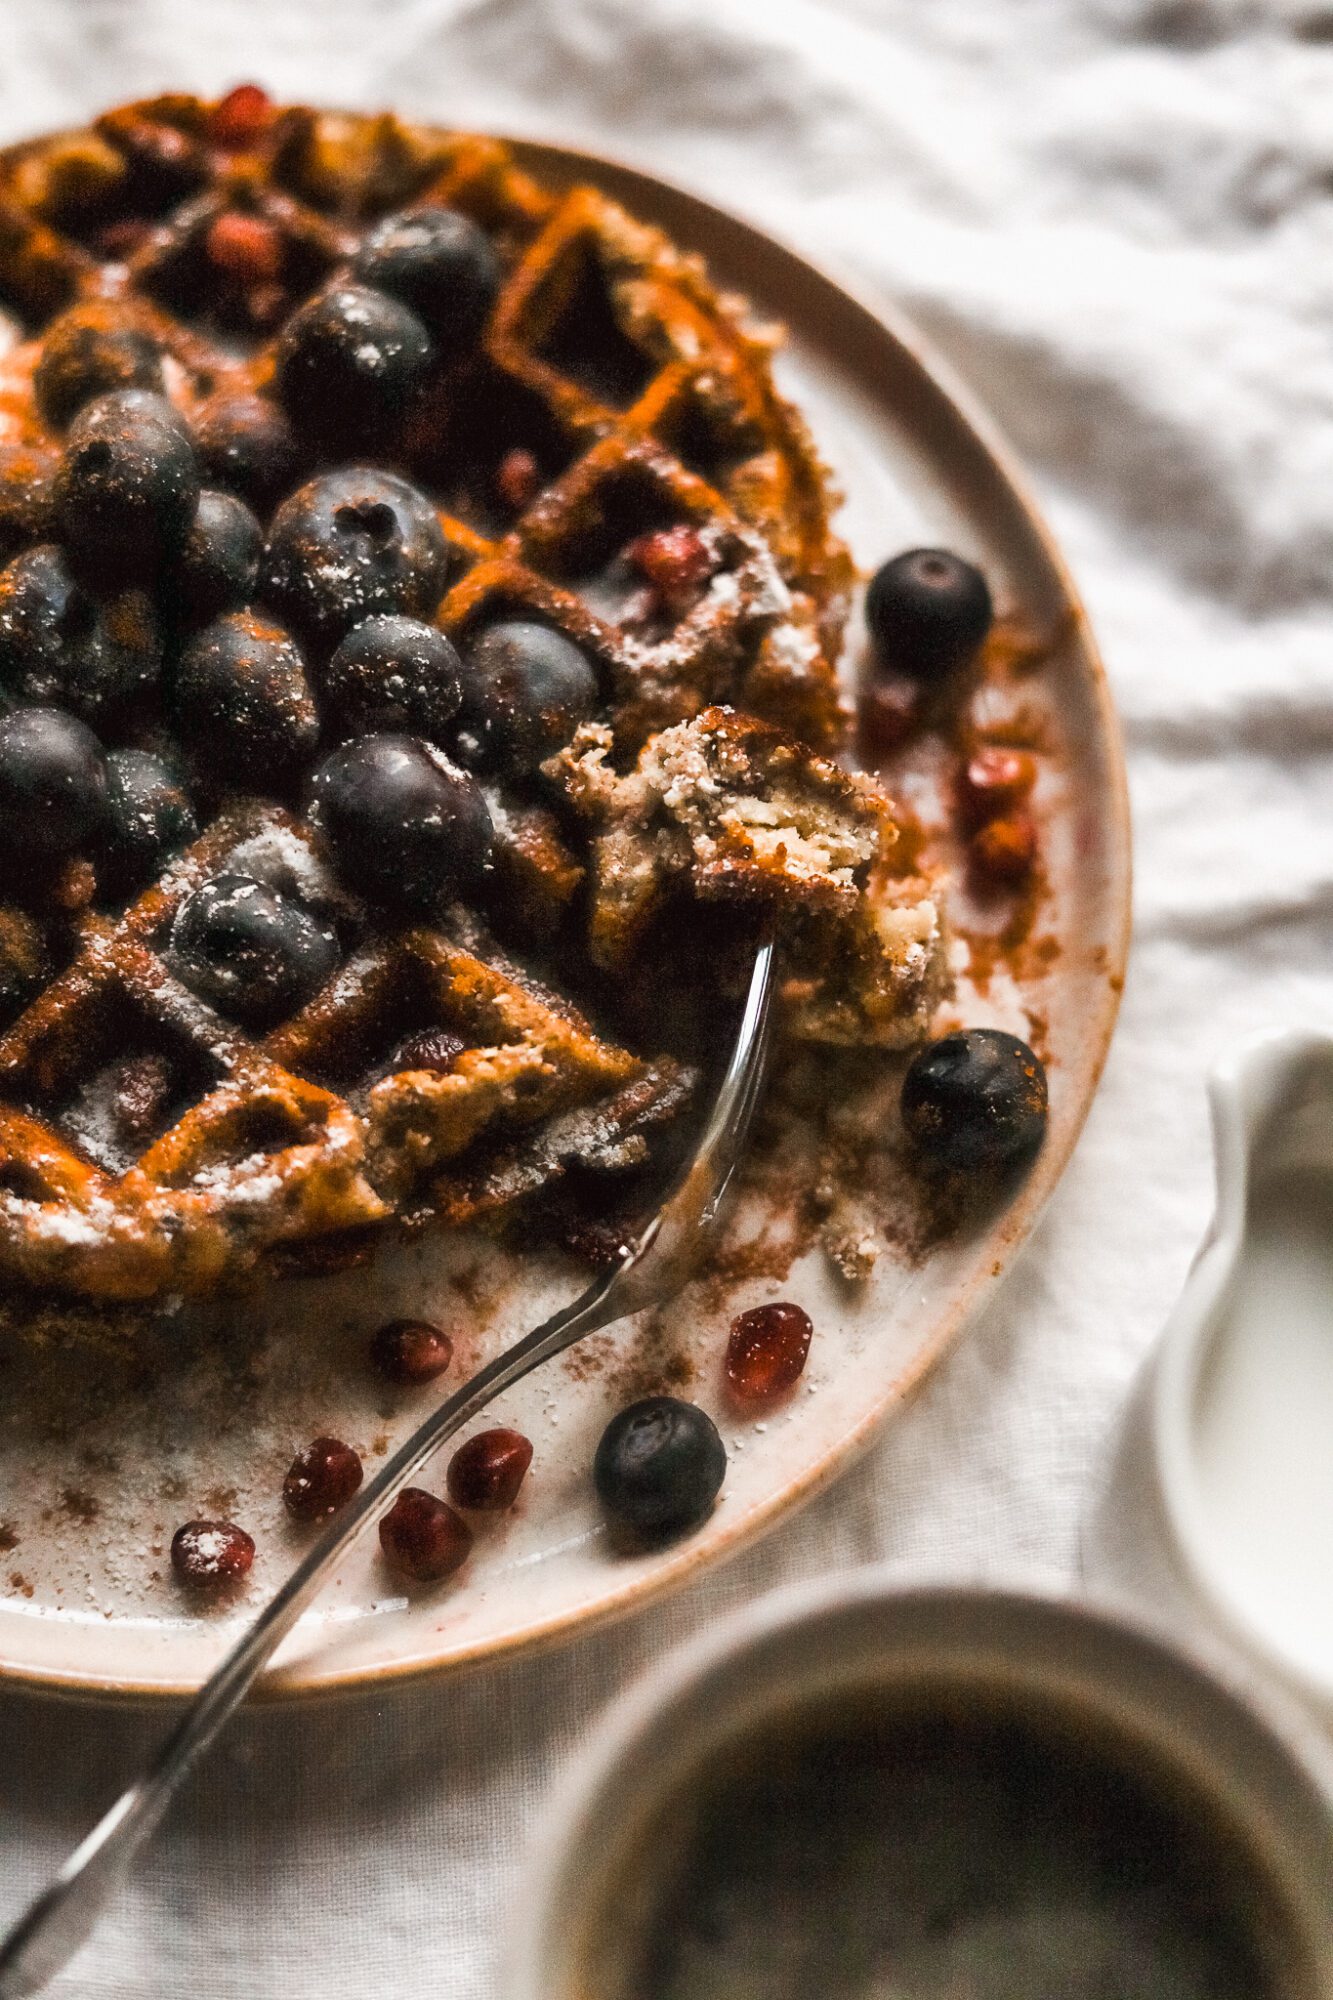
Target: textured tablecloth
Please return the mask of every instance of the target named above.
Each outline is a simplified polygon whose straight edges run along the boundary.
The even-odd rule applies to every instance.
[[[1327,597],[1333,561],[1333,11],[1308,0],[584,0],[6,0],[0,15],[0,140],[86,115],[111,100],[176,85],[212,91],[254,73],[277,94],[400,107],[436,118],[602,146],[694,186],[898,297],[972,381],[1026,459],[1102,640],[1127,737],[1137,836],[1137,941],[1118,1039],[1082,1144],[1033,1242],[984,1317],[861,1467],[750,1553],[644,1617],[534,1662],[432,1689],[244,1720],[183,1799],[91,1950],[51,1989],[58,1994],[328,2000],[375,1991],[392,2000],[489,2000],[526,1840],[553,1772],[625,1677],[676,1640],[775,1584],[877,1557],[992,1569],[1037,1563],[1075,1575],[1079,1525],[1136,1366],[1178,1288],[1211,1193],[1202,1076],[1215,1054],[1260,1025],[1333,1019],[1333,670]],[[139,1758],[161,1723],[0,1698],[0,1918],[15,1910]]]

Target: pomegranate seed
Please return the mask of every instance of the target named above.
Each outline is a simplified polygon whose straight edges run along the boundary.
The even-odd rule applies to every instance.
[[[1031,815],[1024,811],[989,821],[972,837],[969,848],[972,863],[978,873],[992,882],[1011,884],[1019,883],[1030,873],[1037,852],[1037,829]]]
[[[171,1543],[171,1562],[177,1579],[184,1584],[204,1588],[220,1588],[237,1582],[249,1572],[255,1556],[255,1542],[243,1529],[231,1522],[201,1518],[186,1522],[176,1532]]]
[[[727,1348],[725,1368],[727,1382],[733,1396],[744,1402],[763,1402],[792,1388],[805,1368],[813,1332],[812,1322],[806,1312],[793,1302],[773,1302],[740,1314],[732,1324]]]
[[[362,1460],[354,1449],[336,1438],[321,1435],[296,1454],[284,1479],[283,1494],[286,1508],[297,1520],[310,1521],[329,1517],[349,1501],[363,1482]]]
[[[211,263],[249,285],[263,285],[279,277],[284,259],[284,241],[281,233],[273,223],[260,216],[229,210],[217,216],[207,231],[206,253]]]
[[[533,1446],[526,1436],[512,1429],[500,1427],[473,1436],[454,1454],[447,1471],[448,1493],[457,1506],[479,1511],[498,1511],[513,1506],[533,1456]]]
[[[258,85],[247,83],[235,87],[214,106],[209,119],[209,136],[216,145],[228,150],[239,150],[258,141],[273,123],[275,108],[267,93]]]
[[[641,535],[626,546],[625,555],[630,564],[641,573],[668,602],[676,605],[689,600],[718,567],[716,558],[696,529],[682,524]]]
[[[542,474],[540,464],[533,453],[521,447],[516,447],[505,454],[496,472],[495,479],[496,490],[506,507],[515,514],[523,511],[537,495],[542,485]]]
[[[906,681],[888,681],[866,687],[860,696],[858,717],[862,747],[870,759],[893,753],[907,742],[919,726],[921,715],[921,697],[918,689]]]
[[[391,1567],[415,1581],[438,1582],[458,1569],[470,1553],[474,1536],[466,1523],[448,1504],[420,1488],[406,1488],[380,1523],[379,1534],[383,1555]]]
[[[960,777],[959,798],[962,811],[969,824],[976,827],[1007,813],[1031,793],[1037,776],[1035,759],[1027,751],[992,745],[983,749],[967,761]]]
[[[416,1386],[433,1380],[450,1366],[453,1356],[453,1342],[442,1329],[429,1322],[404,1318],[385,1323],[375,1334],[371,1346],[371,1358],[378,1372],[388,1380],[402,1386]]]
[[[444,1029],[429,1029],[407,1037],[398,1047],[385,1074],[411,1070],[427,1070],[445,1073],[452,1068],[458,1056],[464,1052],[466,1044],[461,1038]]]

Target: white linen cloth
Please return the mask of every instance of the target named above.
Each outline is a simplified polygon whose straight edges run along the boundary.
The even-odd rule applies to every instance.
[[[1333,13],[1314,0],[583,0],[9,0],[0,17],[0,140],[83,117],[113,100],[175,85],[214,91],[254,74],[278,95],[397,106],[442,120],[585,142],[690,184],[900,299],[968,376],[1026,459],[1103,642],[1127,738],[1137,831],[1137,941],[1118,1039],[1082,1144],[1032,1244],[989,1310],[859,1468],[748,1554],[647,1615],[527,1664],[400,1694],[242,1720],[181,1801],[90,1950],[51,1989],[64,1997],[334,2000],[375,1990],[390,2000],[492,2000],[526,1839],[553,1772],[625,1677],[675,1641],[771,1585],[881,1556],[970,1569],[1038,1563],[1075,1575],[1079,1527],[1135,1368],[1176,1293],[1210,1201],[1203,1074],[1241,1034],[1278,1022],[1333,1020],[1333,662],[1327,601],[1333,562]],[[0,1920],[15,1912],[161,1731],[161,1719],[71,1710],[0,1696]]]

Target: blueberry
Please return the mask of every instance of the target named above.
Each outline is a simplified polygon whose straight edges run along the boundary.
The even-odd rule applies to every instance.
[[[47,424],[62,430],[87,402],[111,391],[130,388],[161,392],[163,383],[160,346],[128,317],[123,308],[108,300],[91,300],[71,307],[50,324],[43,337],[41,355],[34,372],[33,385],[38,407]]]
[[[195,838],[198,830],[190,799],[178,775],[162,759],[141,750],[111,750],[106,759],[107,783],[106,813],[96,848],[98,887],[101,898],[120,901],[134,894],[156,878],[167,861]]]
[[[500,263],[491,242],[479,226],[456,211],[435,207],[424,207],[384,218],[372,229],[352,265],[359,278],[405,302],[421,317],[441,354],[451,357],[475,345],[494,304],[501,280]]]
[[[399,734],[371,734],[354,739],[333,752],[318,769],[313,784],[313,799],[341,875],[353,887],[373,899],[409,909],[430,911],[478,878],[487,861],[492,839],[491,817],[477,784],[439,751],[418,738]]]
[[[91,721],[151,686],[161,666],[161,641],[151,599],[137,587],[101,597],[92,594],[71,575],[63,550],[49,542],[24,552],[0,571],[0,687],[22,700],[68,707]]]
[[[0,444],[0,560],[4,560],[20,550],[50,537],[53,518],[54,485],[58,461],[54,454],[37,445]]]
[[[50,863],[73,857],[100,826],[106,807],[107,773],[101,745],[84,723],[58,709],[44,706],[19,709],[0,720],[0,844],[13,852]]]
[[[62,537],[76,555],[100,571],[150,572],[165,553],[183,540],[194,514],[201,486],[194,448],[178,414],[166,399],[139,388],[108,393],[85,406],[70,427],[56,482],[56,518]]]
[[[614,1521],[640,1535],[662,1538],[687,1531],[701,1523],[711,1510],[726,1473],[726,1451],[712,1419],[696,1405],[668,1396],[654,1396],[633,1404],[613,1418],[602,1435],[594,1459],[594,1481],[600,1501]]]
[[[925,548],[910,550],[885,563],[873,576],[866,599],[866,620],[878,656],[886,666],[926,681],[941,678],[972,659],[992,627],[993,607],[987,580],[979,569],[949,551]]]
[[[209,489],[201,492],[193,523],[176,560],[170,581],[171,592],[182,613],[192,622],[200,622],[248,601],[253,595],[264,535],[252,511],[232,494]]]
[[[380,612],[430,618],[444,590],[447,549],[435,510],[423,495],[398,476],[355,466],[313,479],[284,501],[274,518],[260,569],[263,592],[296,624],[331,644],[366,617]]]
[[[208,400],[195,421],[196,446],[206,477],[213,483],[234,492],[264,516],[293,483],[299,460],[298,446],[287,417],[275,403],[264,397],[225,391]]]
[[[303,906],[266,884],[240,874],[225,873],[200,886],[181,903],[171,927],[170,952],[173,965],[185,984],[224,1014],[251,1027],[262,1027],[297,1011],[325,984],[339,961],[336,933]]]
[[[304,431],[376,443],[391,435],[432,365],[432,343],[423,322],[408,306],[378,290],[356,283],[335,283],[309,299],[289,320],[277,345],[276,379],[279,396],[293,422]]]
[[[542,624],[511,620],[484,628],[466,649],[460,739],[478,765],[520,772],[534,770],[544,758],[569,741],[578,725],[594,711],[598,690],[594,669],[583,652],[563,634]]]
[[[1018,1037],[992,1028],[954,1032],[920,1049],[907,1070],[900,1097],[904,1127],[925,1162],[946,1170],[986,1170],[1007,1166],[1036,1152],[1043,1140],[1047,1121],[1047,1085],[1044,1065],[1031,1048]]]
[[[339,720],[349,732],[404,731],[440,741],[462,700],[461,663],[452,643],[439,628],[402,616],[378,615],[354,627],[332,655],[324,674],[323,689]]]
[[[201,758],[235,782],[251,786],[279,783],[293,775],[315,746],[318,736],[318,719],[300,648],[284,627],[249,609],[223,615],[194,636],[181,653],[174,680],[173,699],[177,726]]]

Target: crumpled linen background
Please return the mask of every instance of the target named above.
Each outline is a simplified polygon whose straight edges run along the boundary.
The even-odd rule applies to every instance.
[[[1080,1530],[1136,1367],[1175,1294],[1209,1206],[1210,1167],[1202,1081],[1209,1062],[1244,1033],[1280,1022],[1333,1020],[1333,664],[1327,594],[1333,563],[1333,11],[1313,0],[562,0],[8,0],[0,19],[0,140],[81,117],[116,99],[175,84],[212,91],[254,74],[278,94],[399,107],[446,120],[589,143],[693,185],[902,301],[982,394],[1026,460],[1103,642],[1126,736],[1137,827],[1137,940],[1121,1027],[1084,1140],[1034,1240],[984,1317],[860,1467],[752,1552],[646,1616],[557,1653],[481,1677],[307,1712],[263,1712],[235,1727],[168,1822],[93,1946],[52,1989],[65,1997],[329,2000],[366,1993],[494,2000],[525,1846],[554,1772],[626,1677],[675,1641],[778,1583],[877,1558],[992,1571],[1036,1563],[1075,1579]],[[0,1696],[0,1918],[14,1913],[140,1758],[161,1720],[65,1709]]]

